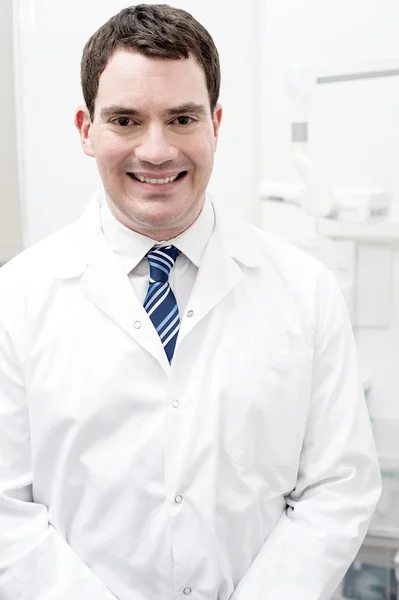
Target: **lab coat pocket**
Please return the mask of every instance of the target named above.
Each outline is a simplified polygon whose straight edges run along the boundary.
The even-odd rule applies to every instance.
[[[303,356],[276,356],[270,363],[253,365],[248,378],[237,377],[230,400],[231,418],[230,423],[231,427],[225,448],[231,459],[238,465],[245,465],[257,463],[270,466],[291,466],[298,462],[305,428],[310,390],[311,370]]]

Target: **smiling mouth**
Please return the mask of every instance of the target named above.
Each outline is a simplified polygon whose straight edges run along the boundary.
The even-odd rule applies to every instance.
[[[161,185],[174,182],[179,180],[186,175],[187,171],[183,171],[175,175],[170,177],[162,178],[154,178],[144,177],[140,175],[133,173],[129,172],[127,173],[131,178],[140,183],[144,183],[156,185]]]

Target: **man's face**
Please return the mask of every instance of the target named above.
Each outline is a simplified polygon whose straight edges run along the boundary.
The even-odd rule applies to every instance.
[[[219,104],[211,116],[205,74],[193,57],[181,60],[152,59],[135,52],[120,50],[112,56],[101,76],[95,104],[95,116],[92,124],[85,108],[77,109],[75,122],[80,132],[85,153],[95,157],[111,210],[117,219],[131,229],[158,240],[171,239],[189,227],[199,215],[203,206],[206,188],[211,174],[222,112]]]

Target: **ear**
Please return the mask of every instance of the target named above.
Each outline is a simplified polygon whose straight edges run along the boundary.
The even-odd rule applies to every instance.
[[[86,106],[82,105],[77,110],[75,114],[74,122],[79,132],[82,146],[83,150],[85,154],[91,157],[95,156],[94,150],[90,134],[92,124],[88,110]]]
[[[216,151],[218,138],[219,136],[219,130],[222,119],[223,110],[222,105],[218,103],[215,108],[212,121],[213,121],[214,137],[215,138],[214,143],[214,151]]]

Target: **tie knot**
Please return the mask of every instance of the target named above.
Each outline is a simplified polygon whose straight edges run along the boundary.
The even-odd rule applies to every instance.
[[[173,267],[176,259],[180,252],[178,249],[173,246],[169,245],[170,246],[155,247],[150,250],[147,254],[150,270],[150,282],[162,282],[167,281],[172,267]]]

